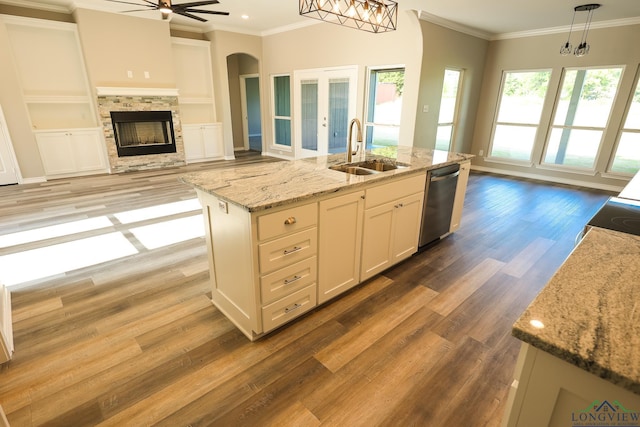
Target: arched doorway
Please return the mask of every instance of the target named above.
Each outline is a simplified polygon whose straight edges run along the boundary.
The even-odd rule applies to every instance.
[[[240,53],[227,56],[227,66],[232,130],[234,151],[250,150],[262,152],[262,133],[259,70],[259,61],[251,55]]]

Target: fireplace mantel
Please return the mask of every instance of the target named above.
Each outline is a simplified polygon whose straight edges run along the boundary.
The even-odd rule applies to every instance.
[[[159,96],[161,97],[178,96],[178,88],[146,88],[124,87],[96,87],[96,92],[97,96]]]

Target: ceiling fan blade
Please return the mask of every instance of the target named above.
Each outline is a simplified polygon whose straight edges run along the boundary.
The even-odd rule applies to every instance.
[[[221,15],[228,16],[229,14],[229,12],[223,12],[206,10],[196,9],[183,9],[184,11],[194,13],[203,13],[208,14]]]
[[[179,10],[173,9],[174,13],[197,20],[201,22],[207,22],[207,20],[202,18],[195,15],[193,15],[183,10]]]
[[[130,12],[149,11],[154,10],[150,8],[146,8],[148,9],[143,9],[127,10],[119,12],[121,13],[130,13]]]
[[[202,1],[190,2],[188,3],[172,4],[173,8],[179,8],[183,9],[191,7],[195,7],[199,6],[210,5],[219,4],[219,0],[204,0]]]
[[[142,7],[157,8],[157,6],[156,4],[146,0],[142,0],[145,2],[150,4],[148,5],[144,5],[139,3],[135,3],[126,1],[116,0],[106,0],[112,2],[113,2],[126,4],[138,6]]]

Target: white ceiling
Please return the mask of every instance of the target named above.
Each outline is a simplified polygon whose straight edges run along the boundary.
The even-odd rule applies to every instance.
[[[561,29],[566,30],[571,22],[574,7],[588,2],[580,0],[422,0],[398,0],[400,11],[412,9],[419,11],[421,18],[470,32],[488,39],[499,38],[517,33],[555,32]],[[319,21],[298,16],[298,0],[219,0],[220,4],[198,7],[205,9],[230,12],[230,16],[202,15],[209,22],[203,23],[179,16],[173,16],[171,23],[172,27],[202,31],[218,29],[262,35],[294,27],[313,24]],[[103,0],[0,0],[0,4],[30,7],[62,12],[69,12],[78,7],[95,9],[117,13],[138,8],[135,6]],[[640,0],[597,0],[602,6],[594,12],[592,28],[640,22]],[[159,11],[151,10],[129,14],[150,19],[161,19]],[[585,22],[587,12],[577,12],[575,23],[580,24]],[[143,5],[145,0],[122,0]],[[174,5],[195,0],[173,0]],[[248,15],[249,19],[243,19],[241,15]]]

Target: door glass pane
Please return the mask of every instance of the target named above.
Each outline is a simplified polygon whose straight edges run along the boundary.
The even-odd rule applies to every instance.
[[[564,77],[561,94],[554,119],[554,125],[559,126],[605,127],[607,123],[611,109],[616,93],[622,70],[620,67],[611,69],[591,69],[567,70]]]
[[[506,158],[516,160],[529,161],[531,157],[531,153],[536,135],[537,127],[531,126],[497,125],[495,131],[493,140],[491,156]]]
[[[391,126],[366,126],[366,149],[378,148],[385,146],[396,146],[399,136],[399,127]]]
[[[551,133],[548,143],[547,151],[545,157],[545,163],[552,163],[565,165],[575,167],[593,169],[598,149],[603,132],[599,130],[592,130],[561,128],[554,128]]]
[[[302,149],[314,150],[318,150],[318,84],[317,80],[304,80],[301,83],[301,138]]]
[[[338,153],[346,151],[347,135],[347,130],[349,122],[348,112],[349,90],[349,79],[345,78],[338,79],[329,79],[329,98],[328,103],[329,107],[328,128],[328,149],[329,153]]]
[[[435,149],[440,150],[448,151],[450,147],[451,138],[453,126],[451,125],[442,125],[437,127],[437,131]]]
[[[367,149],[383,146],[396,146],[398,142],[400,121],[401,121],[402,97],[404,82],[404,68],[392,68],[371,70],[369,75],[367,109],[365,140]]]

